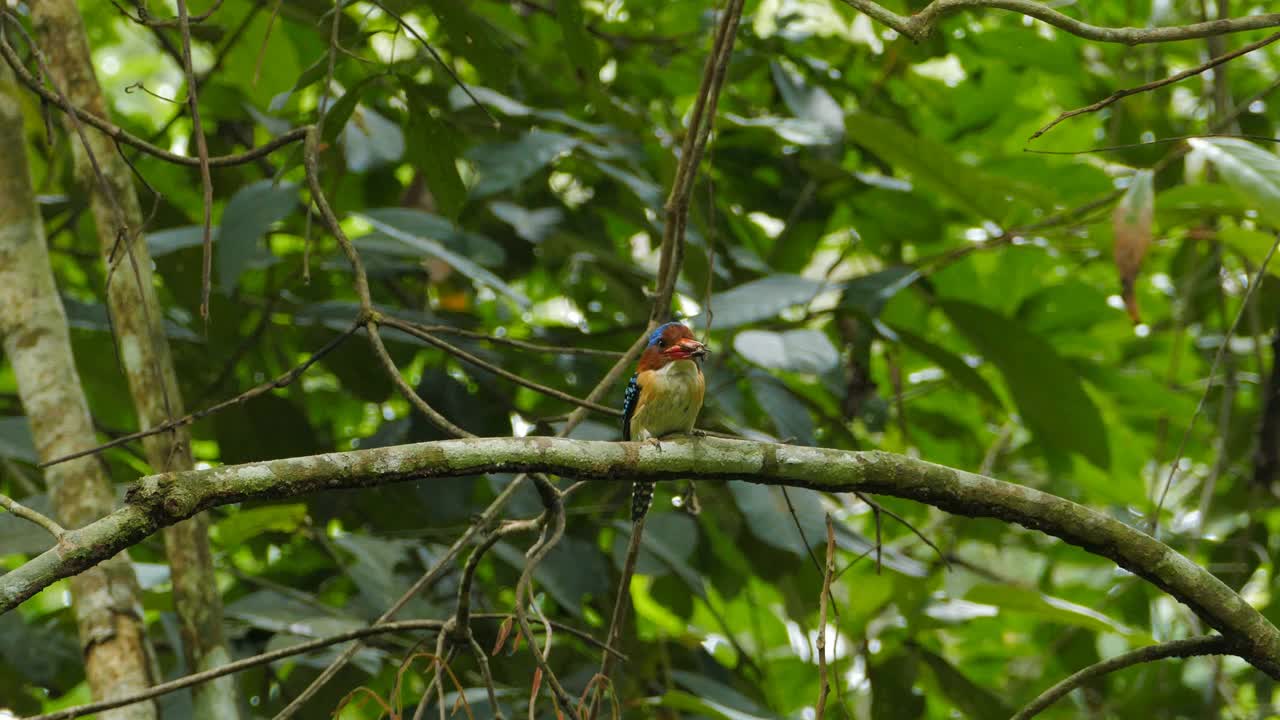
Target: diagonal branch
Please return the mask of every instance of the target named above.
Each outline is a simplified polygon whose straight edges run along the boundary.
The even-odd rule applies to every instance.
[[[1232,655],[1231,643],[1222,636],[1204,636],[1167,642],[1134,650],[1091,665],[1071,675],[1048,689],[1016,713],[1011,720],[1029,720],[1048,708],[1056,701],[1089,681],[1110,673],[1139,664],[1171,658],[1184,658],[1211,655]]]
[[[707,438],[665,441],[660,450],[646,444],[527,437],[452,440],[321,455],[145,477],[131,488],[124,507],[83,528],[68,531],[60,548],[43,553],[0,578],[0,611],[8,611],[56,580],[73,575],[144,539],[156,530],[212,507],[250,500],[293,497],[334,489],[360,488],[424,478],[465,476],[491,472],[545,472],[605,481],[688,478],[698,480],[733,479],[838,492],[868,492],[916,500],[959,515],[994,518],[1039,530],[1113,561],[1172,595],[1229,639],[1232,651],[1274,677],[1280,677],[1280,631],[1220,580],[1173,549],[1137,529],[1078,504],[1041,491],[892,453],[848,451]]]
[[[958,10],[988,8],[1008,11],[1034,18],[1084,39],[1130,45],[1134,45],[1196,39],[1233,33],[1280,26],[1280,13],[1260,14],[1195,23],[1186,25],[1150,28],[1113,28],[1092,25],[1063,14],[1040,0],[935,0],[919,12],[912,15],[898,15],[873,0],[842,0],[847,4],[918,43],[932,33],[942,16]]]
[[[1118,90],[1101,100],[1079,108],[1063,112],[1032,135],[1028,140],[1033,140],[1043,135],[1049,130],[1069,118],[1098,111],[1126,97],[1157,89],[1203,73],[1211,69],[1280,40],[1280,33],[1276,33],[1231,52],[1220,55],[1202,64],[1167,77],[1135,87]]]

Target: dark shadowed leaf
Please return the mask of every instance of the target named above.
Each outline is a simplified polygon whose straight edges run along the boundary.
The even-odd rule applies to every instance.
[[[808,556],[807,547],[815,547],[825,542],[825,512],[818,492],[801,488],[787,488],[787,494],[795,511],[794,518],[791,513],[781,487],[761,485],[747,482],[730,482],[729,487],[734,499],[747,521],[752,533],[760,540],[774,547],[803,556]],[[803,532],[804,541],[800,540]]]
[[[216,237],[214,250],[217,276],[224,291],[229,293],[236,288],[241,274],[259,254],[261,239],[274,223],[287,217],[298,204],[296,186],[289,183],[275,184],[269,180],[261,180],[248,185],[236,192],[228,203],[222,215],[222,222]]]
[[[579,141],[567,135],[534,128],[519,140],[512,142],[475,146],[466,155],[475,165],[480,178],[471,191],[476,197],[483,197],[514,188],[564,154],[569,152],[578,145]]]
[[[0,417],[0,457],[6,457],[32,464],[38,463],[38,459],[28,419],[24,416],[11,416],[9,417]]]
[[[843,307],[857,310],[874,319],[878,316],[886,303],[898,292],[914,283],[921,275],[919,271],[908,267],[894,267],[856,278],[845,283],[841,303]]]
[[[870,665],[867,672],[872,691],[871,720],[914,720],[923,716],[926,705],[924,694],[915,689],[918,666],[917,660],[909,652],[901,651]]]
[[[988,382],[960,356],[949,351],[899,327],[891,328],[902,344],[937,364],[944,372],[963,387],[978,396],[982,401],[995,408],[1001,407],[1002,403]]]
[[[962,672],[941,656],[917,646],[914,651],[932,671],[938,685],[948,700],[970,720],[1005,720],[1013,714],[995,694],[973,682]]]
[[[1100,412],[1085,390],[1078,374],[1055,350],[1048,342],[1007,318],[984,307],[959,301],[946,301],[941,306],[958,330],[967,337],[986,359],[999,369],[1024,421],[1042,443],[1049,447],[1078,453],[1098,467],[1105,468],[1110,464],[1109,442]]]
[[[559,208],[553,207],[530,209],[509,202],[495,201],[489,205],[490,211],[501,220],[510,225],[519,237],[533,243],[542,242],[560,223],[565,215]]]

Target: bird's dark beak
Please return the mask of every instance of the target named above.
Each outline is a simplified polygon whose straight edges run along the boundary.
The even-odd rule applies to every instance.
[[[682,354],[686,357],[700,358],[706,356],[709,352],[705,345],[691,338],[687,338],[679,340],[676,346],[680,349]]]

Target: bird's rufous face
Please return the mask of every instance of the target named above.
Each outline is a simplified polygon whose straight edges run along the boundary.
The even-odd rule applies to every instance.
[[[703,357],[708,353],[705,345],[696,340],[688,327],[676,323],[667,327],[657,340],[656,345],[658,352],[665,358],[672,361]]]

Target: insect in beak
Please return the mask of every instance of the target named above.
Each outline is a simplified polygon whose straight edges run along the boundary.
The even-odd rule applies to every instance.
[[[709,352],[704,344],[690,338],[686,338],[679,340],[674,349],[678,349],[679,353],[682,357],[689,357],[698,358],[705,357]]]

